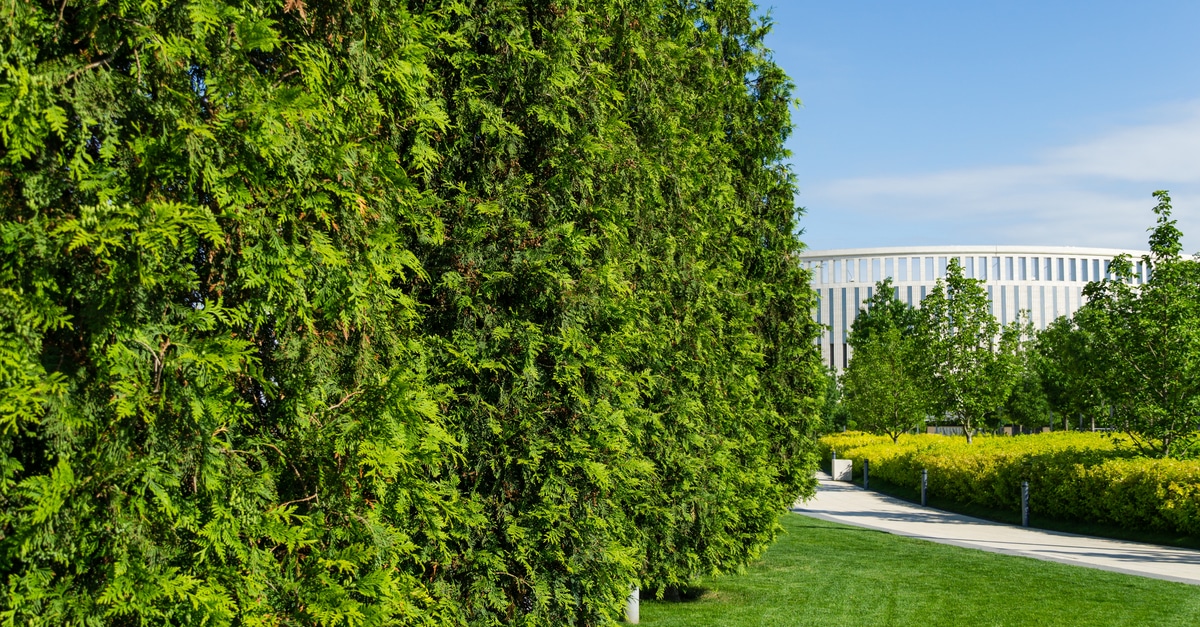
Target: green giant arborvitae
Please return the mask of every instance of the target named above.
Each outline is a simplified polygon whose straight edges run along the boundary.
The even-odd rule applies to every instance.
[[[225,2],[14,2],[0,5],[0,577],[0,617],[18,624],[531,624],[603,624],[615,618],[631,585],[664,588],[745,564],[775,537],[777,514],[811,486],[811,440],[821,383],[806,273],[799,267],[792,176],[783,162],[791,84],[761,46],[765,30],[747,2]]]

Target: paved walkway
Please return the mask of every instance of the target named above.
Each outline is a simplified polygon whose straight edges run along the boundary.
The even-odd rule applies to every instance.
[[[815,518],[958,546],[1192,584],[1200,586],[1200,551],[1099,538],[1001,524],[921,506],[842,482],[834,482],[826,473],[818,473],[819,487],[816,497],[807,502],[797,501],[792,511]]]

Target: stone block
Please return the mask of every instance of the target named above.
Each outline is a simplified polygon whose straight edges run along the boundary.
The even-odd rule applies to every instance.
[[[846,459],[832,459],[831,473],[834,481],[844,481],[848,482],[852,481],[852,460]]]

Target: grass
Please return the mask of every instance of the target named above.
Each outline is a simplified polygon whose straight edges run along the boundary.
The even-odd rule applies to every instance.
[[[746,573],[707,580],[683,602],[643,600],[641,611],[642,624],[654,627],[681,626],[920,625],[1200,625],[1200,587],[949,546],[823,521],[791,513],[780,518],[786,532]]]

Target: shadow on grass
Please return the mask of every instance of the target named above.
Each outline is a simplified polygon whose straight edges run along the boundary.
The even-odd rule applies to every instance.
[[[698,601],[710,590],[700,586],[689,586],[685,587],[668,587],[661,590],[661,599],[659,595],[660,590],[656,589],[649,589],[644,592],[644,598],[651,599],[664,603],[688,603]]]

